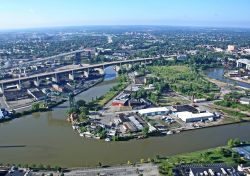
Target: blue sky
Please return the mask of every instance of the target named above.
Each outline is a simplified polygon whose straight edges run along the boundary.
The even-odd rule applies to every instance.
[[[188,26],[205,26],[228,27],[250,27],[250,0],[0,0],[0,29],[22,28],[39,27],[62,26],[104,25],[155,25]]]

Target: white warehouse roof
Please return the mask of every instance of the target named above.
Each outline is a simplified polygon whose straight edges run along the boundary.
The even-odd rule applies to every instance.
[[[152,108],[142,109],[138,111],[140,115],[141,114],[156,113],[159,112],[168,112],[169,110],[165,107],[155,107],[157,108]]]
[[[182,120],[182,121],[187,122],[192,122],[196,121],[207,120],[209,118],[210,118],[214,117],[214,114],[209,112],[194,114],[192,112],[184,111],[185,112],[180,112],[176,113],[176,116]]]
[[[237,62],[238,62],[249,65],[250,64],[250,60],[248,59],[238,59]]]
[[[140,130],[144,129],[143,128],[143,126],[137,121],[139,120],[136,120],[134,116],[129,116],[131,117],[128,117],[131,122]]]

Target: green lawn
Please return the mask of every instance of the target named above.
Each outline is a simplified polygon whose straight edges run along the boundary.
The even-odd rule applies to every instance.
[[[167,95],[163,95],[159,100],[159,105],[164,106],[166,106],[175,105],[179,103],[185,104],[190,103],[189,101],[184,99],[180,97],[168,97]]]
[[[240,157],[237,153],[233,152],[230,147],[218,147],[216,148],[194,152],[185,154],[177,155],[162,159],[155,160],[160,163],[159,170],[161,174],[168,175],[172,175],[172,169],[176,166],[180,164],[200,164],[205,163],[203,164],[219,163],[223,163],[229,165],[236,165],[240,163],[246,163],[246,161]]]
[[[122,83],[118,84],[118,85],[114,87],[108,92],[103,96],[101,97],[97,100],[97,104],[102,107],[107,103],[118,94],[123,90],[126,88],[127,84],[125,83]]]

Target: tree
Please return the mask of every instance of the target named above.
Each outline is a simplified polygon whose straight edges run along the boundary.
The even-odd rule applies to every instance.
[[[48,164],[46,167],[47,170],[50,170],[51,168],[50,164],[49,166]]]
[[[238,138],[234,139],[229,139],[227,144],[228,144],[229,147],[235,147],[240,145],[241,143],[240,139]]]
[[[142,165],[145,161],[143,160],[145,159],[142,159],[140,161]]]
[[[158,96],[156,95],[157,94],[151,93],[149,98],[150,98],[151,101],[155,103],[158,101]]]
[[[229,139],[227,143],[227,144],[229,147],[233,147],[234,146],[234,142],[233,139]]]
[[[61,172],[61,169],[63,169],[59,166],[55,166],[55,170],[59,172]]]
[[[71,114],[74,113],[79,113],[79,110],[76,108],[70,108],[70,110],[69,108],[67,112],[69,116]]]
[[[78,100],[76,103],[77,107],[81,107],[86,106],[86,102],[83,100]]]
[[[149,127],[147,126],[145,126],[142,130],[144,136],[148,136],[147,135],[149,131]]]
[[[44,169],[44,166],[41,164],[40,163],[38,167],[40,170]]]
[[[80,113],[84,114],[85,116],[89,114],[89,111],[87,107],[83,106],[82,105],[79,109]]]
[[[36,164],[32,164],[31,168],[36,168]]]
[[[234,141],[234,146],[239,146],[241,143],[240,139],[238,138],[237,137]]]
[[[32,110],[35,111],[39,110],[39,103],[33,103],[32,106]]]

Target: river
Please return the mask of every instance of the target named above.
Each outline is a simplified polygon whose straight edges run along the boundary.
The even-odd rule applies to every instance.
[[[241,87],[250,88],[250,84],[238,81],[232,80],[228,78],[224,77],[224,68],[213,68],[206,70],[205,73],[208,77],[214,79],[224,82],[231,84],[234,84]]]
[[[125,163],[128,161],[138,161],[142,158],[152,158],[158,155],[164,156],[193,151],[224,145],[229,138],[234,138],[239,137],[244,140],[250,140],[250,123],[230,125],[183,132],[178,134],[164,137],[154,137],[142,140],[134,140],[122,142],[107,142],[100,140],[89,139],[81,138],[72,128],[70,124],[66,122],[66,112],[68,105],[68,101],[49,112],[35,113],[12,121],[0,124],[0,163],[47,164],[68,167],[95,166],[100,162],[111,165]],[[76,99],[83,99],[88,101],[97,96],[101,96],[117,83],[113,81],[106,81],[78,95]]]

